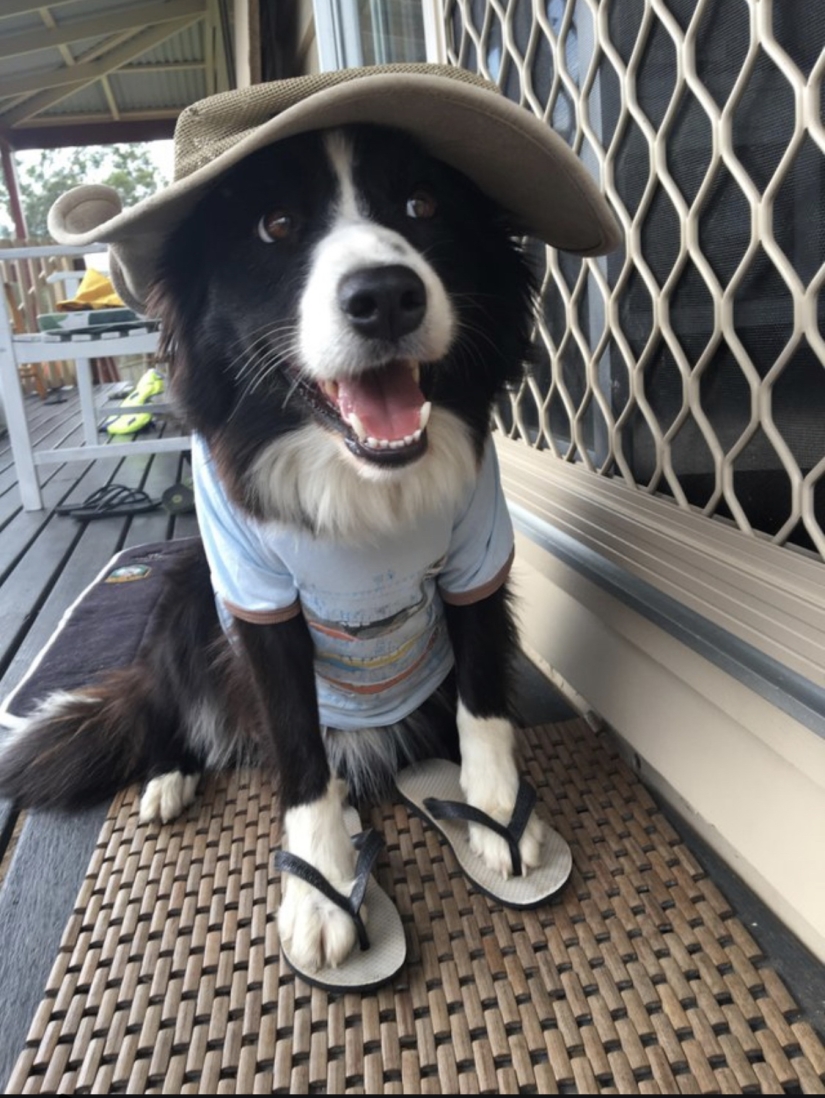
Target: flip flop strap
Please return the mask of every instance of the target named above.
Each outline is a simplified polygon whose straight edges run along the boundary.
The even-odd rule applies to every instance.
[[[78,504],[70,505],[68,509],[91,508],[98,508],[102,509],[117,505],[148,504],[152,502],[147,493],[142,489],[116,484],[110,484],[101,487],[92,492],[85,500]]]
[[[118,485],[111,485],[110,491],[102,493],[95,501],[94,506],[104,510],[108,507],[127,506],[143,506],[153,503],[145,490]]]
[[[427,798],[422,802],[434,819],[453,819],[477,823],[488,828],[501,836],[508,844],[511,857],[513,876],[522,876],[523,869],[518,845],[523,834],[537,798],[537,794],[531,785],[522,779],[519,783],[518,793],[511,819],[507,825],[503,825],[479,809],[464,802],[442,800],[435,798]]]
[[[369,949],[370,944],[364,923],[359,912],[363,902],[371,871],[383,843],[380,835],[373,829],[356,836],[359,853],[355,869],[355,882],[349,897],[339,893],[319,871],[308,862],[296,855],[284,850],[275,851],[274,866],[281,871],[293,874],[312,886],[349,915],[355,924],[361,951]]]

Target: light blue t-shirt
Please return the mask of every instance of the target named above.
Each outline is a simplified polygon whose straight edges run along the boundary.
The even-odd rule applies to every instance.
[[[227,499],[203,439],[192,437],[192,466],[198,518],[222,624],[231,633],[232,616],[259,623],[279,622],[303,612],[315,644],[315,670],[321,724],[346,729],[381,726],[403,719],[423,702],[444,680],[454,663],[442,602],[472,603],[495,591],[505,581],[513,555],[513,530],[502,491],[494,446],[488,442],[476,481],[454,510],[443,510],[367,545],[342,545],[286,524],[255,520]]]

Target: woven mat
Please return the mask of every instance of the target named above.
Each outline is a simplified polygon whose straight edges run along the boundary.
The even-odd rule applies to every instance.
[[[139,825],[134,788],[115,799],[7,1093],[54,1092],[97,1093],[450,1093],[711,1093],[825,1093],[825,1049],[750,936],[630,770],[612,751],[610,739],[577,720],[529,730],[522,736],[522,760],[554,825],[572,843],[574,873],[559,902],[532,912],[505,910],[471,890],[437,835],[399,806],[384,805],[372,815],[388,842],[376,872],[402,913],[408,937],[409,961],[394,983],[370,995],[331,996],[309,987],[280,964],[276,922],[280,884],[270,865],[279,834],[268,781],[256,770],[211,778],[185,819],[167,827]]]

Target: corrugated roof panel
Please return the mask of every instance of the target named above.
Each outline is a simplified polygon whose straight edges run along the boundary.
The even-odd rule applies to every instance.
[[[35,119],[28,120],[24,107],[14,105],[20,93],[3,95],[2,82],[27,81],[43,89],[42,100],[47,104],[52,97],[66,93],[66,85],[51,85],[51,74],[59,72],[72,80],[71,65],[66,66],[63,54],[69,50],[77,64],[90,54],[93,71],[107,68],[105,50],[129,54],[128,42],[116,42],[105,29],[108,16],[133,9],[138,0],[58,0],[43,0],[43,10],[48,9],[58,27],[81,22],[94,28],[90,37],[68,43],[66,48],[46,48],[0,61],[0,112],[13,121],[21,134],[34,130],[48,121],[50,129],[72,119],[95,121],[112,118],[109,101],[115,99],[118,115],[134,115],[146,120],[156,117],[166,118],[207,95],[208,79],[203,67],[206,42],[203,19],[195,18],[181,31],[166,33],[173,23],[158,24],[149,34],[168,34],[149,50],[137,55],[122,68],[113,71],[105,77],[112,92],[108,95],[98,80],[42,109]],[[7,19],[2,16],[4,5],[0,0],[0,42],[10,36],[49,31],[41,14],[33,8],[29,12]],[[143,28],[135,28],[134,36],[140,36]]]
[[[30,12],[2,19],[0,23],[0,33],[3,36],[19,33],[35,31],[44,26],[42,19],[37,12]]]
[[[129,64],[133,65],[167,63],[183,61],[203,60],[203,50],[201,24],[196,23],[191,26],[172,34],[153,48],[137,55]],[[72,56],[77,58],[106,39],[98,37],[80,41],[71,45]],[[114,39],[110,49],[128,48],[129,42],[116,43]],[[134,37],[142,32],[136,30]],[[154,26],[161,27],[165,24],[155,24]]]
[[[154,73],[150,76],[124,70],[111,74],[109,81],[117,102],[122,112],[169,108],[179,109],[207,95],[204,69],[186,69],[164,73]]]
[[[75,60],[82,57],[95,47],[103,44],[112,37],[109,35],[102,35],[83,39],[68,44],[67,48]]]
[[[62,3],[51,6],[44,0],[43,7],[50,8],[52,17],[58,26],[68,25],[79,20],[85,20],[99,16],[103,19],[108,14],[134,6],[135,0],[81,0],[81,2]],[[4,39],[9,36],[49,29],[37,10],[13,16],[2,18],[2,5],[0,5],[0,36]]]
[[[138,55],[128,64],[136,67],[148,64],[166,64],[179,62],[202,61],[204,57],[202,23],[196,23],[172,35],[148,51]],[[64,58],[57,46],[6,58],[0,59],[0,78],[34,74],[67,67]],[[69,44],[66,47],[76,61],[96,47],[104,45],[109,36],[103,35],[83,39]],[[5,35],[7,22],[0,18],[0,42]],[[119,49],[128,43],[113,44],[107,49]]]
[[[0,59],[0,79],[44,73],[65,67],[65,62],[60,52],[55,47],[23,55]],[[2,22],[0,22],[0,34],[2,31]]]
[[[134,60],[130,65],[170,63],[185,61],[202,61],[204,57],[203,38],[203,22],[199,21],[189,26],[166,39],[155,47]]]
[[[89,18],[99,14],[103,14],[127,8],[135,2],[135,0],[72,0],[72,3],[61,3],[52,10],[56,22],[64,23],[81,18]]]
[[[104,114],[110,114],[109,104],[99,83],[94,83],[79,90],[55,104],[46,111],[42,112],[38,117],[57,117],[65,115]]]

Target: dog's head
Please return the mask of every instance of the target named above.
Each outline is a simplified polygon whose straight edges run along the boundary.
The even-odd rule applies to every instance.
[[[374,127],[362,126],[295,136],[253,154],[228,173],[168,239],[154,301],[174,353],[173,390],[191,426],[206,437],[235,500],[262,516],[325,525],[307,499],[310,460],[317,477],[334,469],[352,485],[393,493],[430,470],[434,483],[446,477],[451,453],[457,482],[479,456],[487,433],[492,402],[505,384],[518,378],[529,335],[532,286],[512,227],[499,209],[460,173],[423,153],[405,134]],[[284,485],[286,475],[304,480],[301,503],[287,501]]]

